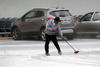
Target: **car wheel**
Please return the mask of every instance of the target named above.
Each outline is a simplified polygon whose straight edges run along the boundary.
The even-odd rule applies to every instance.
[[[12,36],[14,40],[20,40],[21,39],[21,35],[19,34],[20,32],[18,28],[14,28],[12,32]]]
[[[74,35],[69,35],[67,36],[68,40],[73,40],[74,39]]]
[[[45,28],[42,28],[40,34],[40,38],[43,40],[45,40]]]

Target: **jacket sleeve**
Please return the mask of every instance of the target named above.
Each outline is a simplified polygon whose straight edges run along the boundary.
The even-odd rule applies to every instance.
[[[46,29],[49,31],[53,31],[52,25],[52,21],[48,21],[48,23],[46,25]]]

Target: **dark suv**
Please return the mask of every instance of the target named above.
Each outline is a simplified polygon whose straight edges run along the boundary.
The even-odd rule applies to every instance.
[[[57,8],[51,8],[53,9],[46,8],[48,9],[44,8],[35,8],[31,10],[24,15],[22,17],[11,24],[11,33],[14,39],[16,40],[21,39],[21,36],[24,35],[31,36],[35,35],[39,37],[44,40],[45,38],[45,26],[48,21],[48,20],[52,20],[53,19],[57,16],[58,17],[60,17],[61,21],[60,26],[61,24],[61,29],[64,34],[65,35],[69,38],[67,39],[73,39],[74,29],[75,22],[74,24],[73,20],[73,16],[70,14],[69,10],[64,9],[60,8],[59,9]]]

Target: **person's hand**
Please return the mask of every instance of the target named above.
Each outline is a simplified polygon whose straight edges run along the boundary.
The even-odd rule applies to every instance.
[[[58,30],[53,30],[53,32],[58,32]]]

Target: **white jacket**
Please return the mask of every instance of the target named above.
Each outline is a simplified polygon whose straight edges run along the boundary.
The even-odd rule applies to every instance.
[[[63,34],[62,32],[59,24],[55,24],[54,21],[55,20],[49,20],[47,24],[46,25],[46,31],[45,29],[46,33],[46,34],[51,35],[56,35],[59,34],[62,38]],[[58,30],[58,33],[53,31],[54,30]]]

